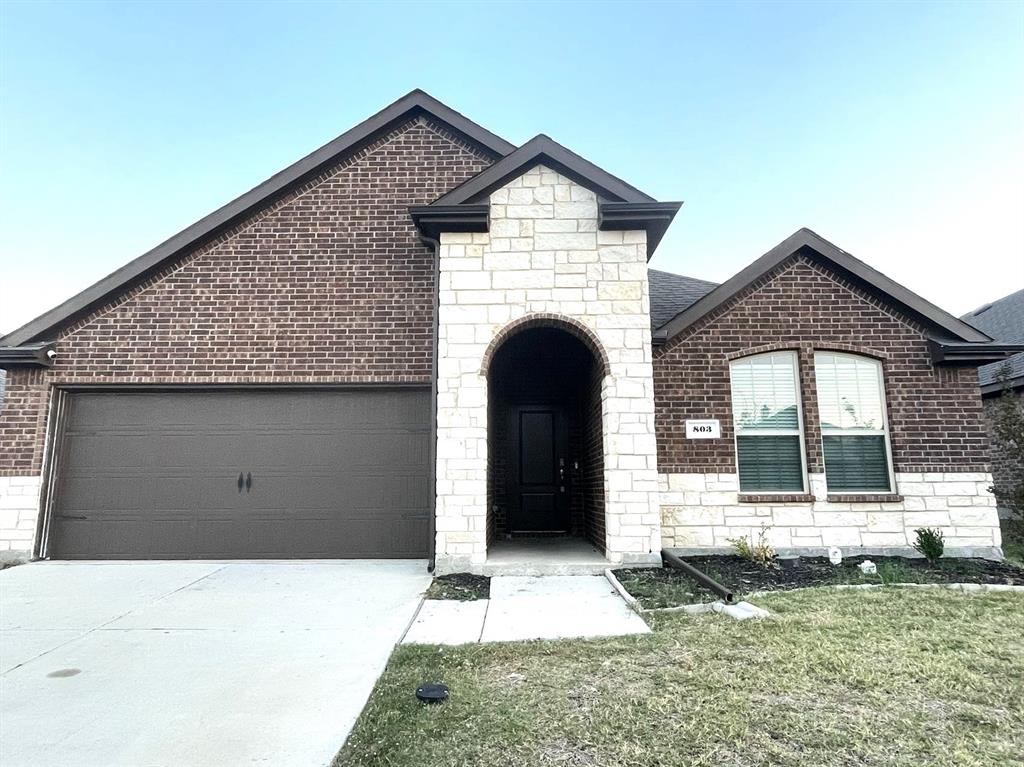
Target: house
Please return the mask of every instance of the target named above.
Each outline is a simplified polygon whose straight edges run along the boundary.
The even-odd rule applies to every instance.
[[[1000,542],[976,367],[1017,351],[934,306],[809,230],[799,231],[721,285],[647,268],[681,203],[655,199],[541,134],[518,148],[420,91],[415,91],[54,309],[0,339],[0,363],[9,373],[0,420],[0,535],[9,555],[61,558],[432,557],[439,572],[482,569],[494,545],[538,535],[569,535],[591,542],[610,563],[657,563],[663,546],[686,552],[727,551],[730,538],[764,533],[781,550],[909,551],[917,526],[941,527],[951,551],[998,558]]]
[[[1012,294],[981,307],[961,318],[1000,342],[1011,344],[1024,344],[1024,288]],[[1018,353],[1005,360],[980,366],[978,370],[979,383],[991,436],[992,417],[1003,392],[1020,402],[1024,396],[1024,353]],[[993,440],[990,458],[992,465],[995,492],[1000,516],[1010,516],[1012,512],[1005,502],[1013,476],[1021,477],[1024,469]]]

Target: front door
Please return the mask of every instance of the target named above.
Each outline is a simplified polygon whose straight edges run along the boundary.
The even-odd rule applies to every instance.
[[[560,408],[546,406],[528,407],[522,406],[513,409],[513,483],[510,513],[510,533],[539,532],[569,532],[568,490],[567,481],[569,476],[566,452],[567,437],[566,420]]]

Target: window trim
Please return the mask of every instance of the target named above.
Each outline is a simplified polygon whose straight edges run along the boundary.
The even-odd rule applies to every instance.
[[[779,349],[740,357],[729,361],[730,393],[729,406],[733,424],[733,444],[737,482],[738,495],[779,496],[805,495],[810,492],[807,465],[800,368],[800,353],[794,349]],[[752,430],[744,435],[737,420],[734,407],[733,386],[733,372],[734,366],[757,358],[782,355],[790,357],[793,361],[792,368],[797,416],[796,435],[798,439],[801,468],[801,479],[802,485],[799,491],[794,489],[780,490],[743,490],[740,486],[740,464],[738,442],[739,436],[794,436],[793,430],[773,429],[762,429]]]
[[[868,355],[824,349],[815,349],[813,353],[815,376],[815,394],[818,406],[818,427],[821,444],[821,461],[827,495],[836,496],[851,496],[897,494],[890,437],[890,431],[885,383],[885,369],[881,360]],[[826,429],[823,423],[820,396],[818,390],[818,355],[827,355],[850,358],[871,363],[877,371],[876,382],[881,405],[881,416],[882,426],[881,430],[863,429]],[[886,459],[889,489],[834,490],[829,488],[824,443],[825,436],[878,436],[880,433],[883,438],[883,442]]]

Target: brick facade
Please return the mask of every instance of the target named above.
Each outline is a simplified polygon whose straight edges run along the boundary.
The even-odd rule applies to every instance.
[[[989,472],[988,445],[975,369],[971,368],[936,368],[932,363],[923,328],[902,317],[838,276],[800,255],[780,266],[714,313],[655,351],[654,362],[659,471],[663,473],[723,473],[735,471],[729,371],[729,360],[748,354],[781,349],[798,350],[808,472],[823,472],[812,353],[817,349],[862,353],[881,360],[883,366],[894,468],[898,472]],[[686,440],[684,428],[686,419],[718,418],[722,425],[722,440]]]
[[[59,334],[55,364],[46,372],[11,370],[6,404],[0,412],[0,476],[36,475],[41,470],[45,412],[50,384],[374,383],[431,383],[434,279],[432,250],[420,241],[407,212],[408,205],[428,203],[489,165],[488,157],[420,117],[396,129],[238,226]]]
[[[975,369],[943,369],[933,366],[923,328],[805,256],[794,256],[655,352],[654,376],[663,540],[666,546],[683,549],[727,549],[731,538],[756,536],[763,526],[771,543],[781,550],[818,551],[833,544],[862,551],[910,552],[916,526],[941,527],[951,553],[998,556],[1000,537],[990,479],[987,440]],[[730,361],[746,355],[785,349],[797,350],[809,491],[806,497],[739,494],[731,410]],[[829,495],[825,481],[814,373],[815,349],[863,354],[882,361],[896,489],[891,495]],[[719,440],[686,440],[685,419],[719,418],[723,433]]]

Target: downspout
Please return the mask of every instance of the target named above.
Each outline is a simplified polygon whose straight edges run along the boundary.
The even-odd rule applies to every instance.
[[[437,505],[436,482],[437,412],[437,395],[439,319],[440,266],[439,259],[440,243],[438,239],[431,238],[421,234],[420,238],[423,243],[431,247],[433,255],[433,268],[434,278],[432,343],[431,366],[431,435],[428,454],[432,504],[429,516],[429,557],[427,571],[433,574],[436,563],[436,517]]]

